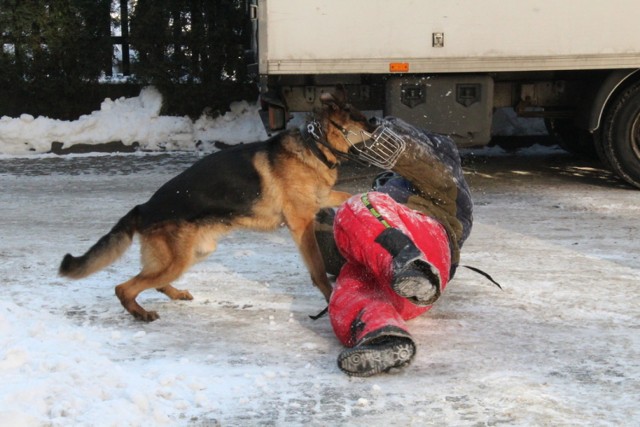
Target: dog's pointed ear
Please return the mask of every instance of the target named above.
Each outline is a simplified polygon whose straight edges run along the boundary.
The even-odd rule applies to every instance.
[[[344,108],[347,102],[347,93],[345,87],[341,84],[336,87],[335,91],[331,92],[325,92],[321,94],[320,99],[322,103],[327,105],[331,107],[335,110],[340,108]]]
[[[334,110],[337,110],[339,107],[339,103],[335,96],[331,93],[327,92],[325,92],[320,95],[320,99],[322,103],[330,107]]]
[[[338,84],[334,93],[334,97],[337,99],[338,103],[342,106],[346,105],[348,100],[347,90],[343,84]]]

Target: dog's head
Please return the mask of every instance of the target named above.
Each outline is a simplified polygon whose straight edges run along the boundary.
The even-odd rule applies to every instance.
[[[342,153],[349,153],[352,147],[362,143],[367,134],[371,134],[376,127],[370,123],[364,115],[347,101],[347,95],[345,89],[340,86],[334,91],[323,93],[320,98],[322,104],[321,123],[322,129],[328,144],[334,149]]]
[[[391,169],[398,158],[405,151],[405,141],[392,130],[389,126],[371,123],[363,114],[347,102],[347,97],[344,88],[338,87],[335,92],[322,94],[320,98],[323,108],[321,119],[321,126],[325,141],[332,149],[341,153],[345,156],[385,169]]]

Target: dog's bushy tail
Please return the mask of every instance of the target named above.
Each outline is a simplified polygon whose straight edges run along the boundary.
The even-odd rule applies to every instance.
[[[118,221],[118,222],[107,234],[102,237],[82,256],[75,257],[70,254],[66,254],[63,259],[59,268],[59,275],[75,279],[83,278],[103,269],[115,261],[128,249],[132,242],[133,236],[137,229],[138,215],[137,208],[134,208]]]

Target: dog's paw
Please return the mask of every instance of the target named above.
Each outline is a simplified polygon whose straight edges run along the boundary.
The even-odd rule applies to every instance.
[[[131,312],[131,314],[138,320],[139,320],[147,322],[151,322],[156,320],[160,317],[156,311],[149,311],[141,310],[143,311],[137,310],[139,311]]]
[[[165,286],[156,290],[168,296],[172,300],[193,300],[193,297],[188,290],[181,290],[177,289],[170,285]]]
[[[148,311],[145,319],[142,319],[148,322],[154,321],[158,319],[160,317],[156,311]]]
[[[193,300],[193,296],[191,295],[189,291],[185,290],[180,290],[178,293],[176,298],[173,299],[182,300]]]

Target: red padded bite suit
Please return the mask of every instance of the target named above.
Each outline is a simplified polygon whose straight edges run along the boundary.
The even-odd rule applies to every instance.
[[[387,194],[375,192],[365,194],[368,205],[361,195],[354,196],[342,205],[336,214],[334,225],[334,235],[337,246],[346,261],[337,278],[329,305],[330,320],[336,335],[344,345],[351,347],[374,339],[378,330],[392,336],[395,330],[400,337],[407,333],[405,321],[428,311],[431,306],[418,306],[395,293],[391,286],[393,255],[375,240],[388,228],[395,228],[408,237],[422,253],[423,259],[439,273],[440,289],[444,289],[449,279],[451,264],[451,250],[445,228],[436,220],[395,201]]]

